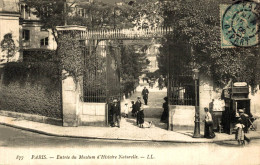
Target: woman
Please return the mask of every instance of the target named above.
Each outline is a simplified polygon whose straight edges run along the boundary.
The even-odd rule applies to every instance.
[[[143,127],[144,121],[144,110],[143,106],[140,107],[139,116],[139,120],[138,118],[139,122],[138,120],[139,126],[141,128],[145,128]]]
[[[166,97],[164,97],[165,102],[163,104],[163,108],[164,110],[161,117],[161,122],[163,122],[167,123],[168,119],[168,113],[169,115],[168,106],[168,98]]]
[[[215,137],[215,133],[213,131],[213,122],[212,117],[208,109],[209,108],[204,108],[205,114],[205,124],[204,137],[207,138],[213,138]]]

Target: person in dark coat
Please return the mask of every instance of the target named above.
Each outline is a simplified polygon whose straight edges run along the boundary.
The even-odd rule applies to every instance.
[[[158,80],[159,90],[162,90],[163,88],[163,77],[161,75]]]
[[[136,113],[136,118],[137,116],[136,121],[137,125],[141,123],[139,123],[140,113],[138,112],[140,112],[142,104],[141,100],[141,96],[140,98],[138,95],[137,100],[134,107],[135,107]]]
[[[111,111],[113,116],[113,125],[111,126],[115,126],[117,122],[117,125],[120,129],[120,106],[117,99],[115,99],[114,98],[113,103],[111,107]]]
[[[136,117],[136,110],[134,101],[131,101],[131,105],[132,103],[131,107],[132,111],[130,112],[132,112],[132,116],[135,117]]]
[[[167,123],[168,119],[169,112],[168,107],[168,97],[164,97],[165,102],[163,104],[163,108],[164,110],[161,117],[161,122],[163,122]]]
[[[144,121],[144,109],[142,105],[141,105],[139,113],[139,121],[138,121],[140,129],[141,128],[145,128],[143,127]]]
[[[142,89],[142,94],[145,104],[146,106],[148,101],[148,96],[149,92],[147,88],[145,86],[143,90]]]

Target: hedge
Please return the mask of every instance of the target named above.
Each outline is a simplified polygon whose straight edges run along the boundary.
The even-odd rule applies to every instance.
[[[62,118],[61,97],[61,83],[58,65],[53,62],[20,62],[18,63],[9,63],[4,66],[1,70],[0,89],[0,110],[19,112],[31,114],[35,114],[60,119]]]

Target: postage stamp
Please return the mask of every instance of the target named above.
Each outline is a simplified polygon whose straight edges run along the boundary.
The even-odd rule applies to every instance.
[[[220,5],[220,9],[221,29],[221,47],[224,48],[245,47],[255,46],[258,42],[258,32],[257,17],[256,10],[257,4],[254,2],[248,1],[240,2],[240,1],[230,5]]]

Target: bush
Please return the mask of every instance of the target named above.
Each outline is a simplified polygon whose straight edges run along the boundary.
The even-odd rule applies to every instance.
[[[0,109],[3,110],[34,114],[50,117],[57,118],[61,118],[61,95],[60,91],[61,85],[59,69],[56,63],[50,62],[22,62],[18,63],[7,63],[2,70],[3,77],[2,84],[0,88]]]

